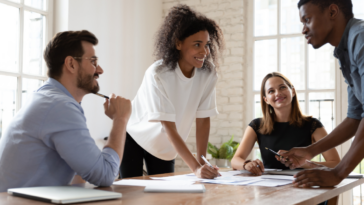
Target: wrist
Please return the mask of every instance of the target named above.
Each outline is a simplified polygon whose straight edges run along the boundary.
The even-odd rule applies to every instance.
[[[321,153],[319,152],[317,152],[317,150],[315,146],[315,144],[311,144],[313,145],[308,146],[306,149],[308,153],[309,157],[308,161],[309,160],[310,160],[315,156]]]
[[[337,166],[336,167],[332,169],[332,173],[333,171],[336,177],[337,176],[340,180],[341,181],[347,177],[349,175],[347,174],[346,174],[344,169],[340,169],[340,168],[341,167]]]
[[[119,124],[124,125],[125,125],[125,127],[128,121],[128,119],[127,118],[119,117],[120,118],[115,118],[113,119],[113,123],[119,126],[121,125]]]
[[[243,165],[243,170],[246,170],[245,166],[250,162],[252,161],[250,160],[246,160]]]

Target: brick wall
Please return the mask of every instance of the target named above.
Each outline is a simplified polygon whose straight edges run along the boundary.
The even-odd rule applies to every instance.
[[[166,17],[170,8],[178,4],[187,4],[192,8],[204,14],[208,17],[216,21],[223,30],[226,46],[226,48],[220,62],[219,80],[217,86],[217,99],[218,109],[220,113],[218,116],[211,118],[210,142],[218,147],[224,142],[230,139],[230,135],[234,135],[236,141],[240,142],[245,128],[243,121],[243,105],[244,83],[243,79],[245,66],[244,61],[245,43],[244,39],[245,33],[244,27],[245,23],[244,18],[244,0],[163,0],[163,13]],[[196,135],[194,126],[187,141],[187,146],[192,152],[196,152]],[[188,167],[178,155],[175,162],[175,170],[178,171],[188,170]]]

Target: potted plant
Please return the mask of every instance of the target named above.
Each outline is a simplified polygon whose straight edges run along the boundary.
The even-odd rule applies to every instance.
[[[216,165],[219,167],[229,167],[229,161],[231,160],[235,153],[239,145],[239,143],[235,141],[233,141],[234,136],[232,136],[228,142],[223,143],[219,149],[215,146],[208,142],[208,145],[207,152],[212,155],[212,157],[216,159]]]

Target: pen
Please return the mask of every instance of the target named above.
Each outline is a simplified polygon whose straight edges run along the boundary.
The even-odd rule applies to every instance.
[[[105,95],[98,93],[94,93],[94,94],[99,96],[102,97],[109,99],[109,97]]]
[[[201,157],[205,162],[207,165],[214,169],[214,168],[207,160],[202,154]],[[220,174],[219,172],[219,176],[223,176]]]
[[[269,148],[265,147],[265,149],[266,149],[273,153],[281,158],[285,158],[284,157],[280,155],[276,152]],[[287,161],[287,159],[284,160]]]

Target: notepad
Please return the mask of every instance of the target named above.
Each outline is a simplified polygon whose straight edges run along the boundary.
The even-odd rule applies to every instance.
[[[201,184],[196,184],[194,185],[153,185],[147,186],[145,187],[144,192],[162,192],[181,193],[204,193],[205,191],[205,186]]]

